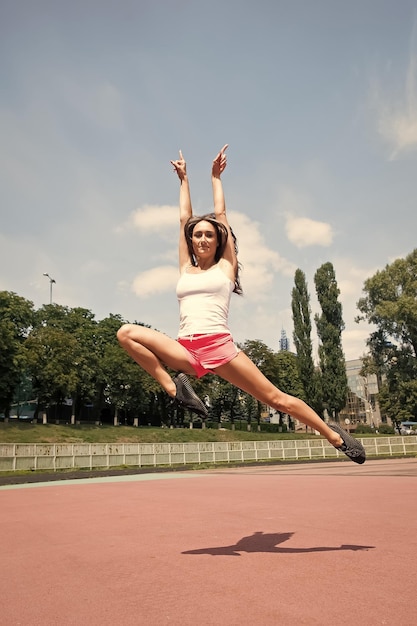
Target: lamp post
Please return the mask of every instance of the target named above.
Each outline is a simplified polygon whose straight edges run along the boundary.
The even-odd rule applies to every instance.
[[[49,279],[50,285],[50,304],[52,304],[52,287],[53,283],[56,283],[55,279],[54,279],[47,273],[43,273],[43,275],[47,277]]]

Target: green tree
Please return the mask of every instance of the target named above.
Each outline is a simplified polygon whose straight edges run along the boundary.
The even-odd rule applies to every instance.
[[[274,354],[274,358],[277,384],[280,390],[291,395],[299,398],[305,400],[305,394],[301,379],[299,375],[297,363],[298,357],[290,352],[283,352],[281,351]],[[284,422],[284,413],[280,412],[280,425],[282,426]],[[288,424],[291,424],[292,416],[287,415]]]
[[[74,362],[77,354],[78,346],[76,338],[69,333],[59,328],[41,327],[31,332],[25,343],[27,361],[32,377],[33,389],[37,396],[38,402],[38,410],[47,408],[50,404],[62,405],[67,398],[73,397],[76,391],[78,375]]]
[[[28,333],[33,321],[33,303],[19,296],[13,292],[1,291],[0,296],[0,411],[4,412],[5,416],[9,417],[13,398],[25,374],[26,364],[23,346]]]
[[[217,421],[220,428],[221,425],[221,418],[227,415],[230,420],[234,431],[236,415],[241,414],[240,399],[242,392],[236,387],[227,381],[216,376],[217,377],[211,377],[211,386],[209,394],[210,400],[210,416]]]
[[[304,400],[306,399],[304,389],[301,378],[299,374],[297,360],[298,362],[298,357],[290,352],[278,352],[273,355],[275,366],[277,385],[281,391],[289,394]]]
[[[394,424],[398,425],[403,421],[411,420],[412,421],[417,421],[417,380],[411,381],[398,381],[398,384],[394,386],[387,382],[383,384],[379,392],[378,396],[381,412],[392,420]]]
[[[357,322],[364,320],[375,326],[376,330],[372,332],[367,342],[371,355],[370,361],[374,366],[380,382],[380,390],[379,399],[382,413],[398,422],[405,419],[416,419],[417,415],[416,379],[417,373],[417,248],[405,258],[396,260],[365,281],[363,290],[365,295],[356,303],[361,314],[356,318]]]
[[[117,331],[125,321],[121,316],[110,314],[110,316],[98,322],[96,330],[96,346],[98,361],[97,367],[98,407],[108,406],[117,416],[123,411],[126,416],[137,418],[143,422],[148,424],[149,414],[155,411],[155,401],[160,391],[160,386],[154,379],[135,363],[131,357],[122,349],[116,338]]]
[[[247,393],[243,393],[242,397],[243,405],[243,413],[246,418],[247,422],[247,430],[251,432],[251,426],[253,417],[256,417],[258,420],[258,427],[259,425],[259,403],[254,397]]]
[[[410,420],[417,421],[417,374],[416,359],[409,348],[402,347],[401,349],[392,348],[391,357],[385,364],[383,382],[378,395],[381,412],[384,417],[388,417],[397,425],[402,421]]]
[[[279,381],[279,376],[273,351],[264,343],[258,340],[247,340],[241,347],[245,353],[259,369],[273,384],[278,385]],[[258,429],[260,428],[260,424],[262,409],[262,403],[257,400],[257,417]],[[250,421],[248,421],[248,430],[250,430]],[[249,402],[246,406],[250,406]]]
[[[366,320],[377,327],[377,332],[372,336],[374,343],[384,346],[387,342],[387,338],[391,338],[401,346],[408,348],[415,357],[417,356],[417,249],[416,249],[404,259],[398,259],[381,271],[377,271],[375,275],[365,281],[364,288],[365,296],[360,299],[357,306],[362,315],[357,317],[357,321]]]
[[[337,283],[333,266],[330,262],[326,262],[316,272],[314,278],[318,300],[322,311],[321,315],[316,314],[315,319],[319,341],[319,356],[324,406],[328,409],[329,414],[337,420],[339,413],[346,403],[348,388],[344,355],[341,342],[341,334],[344,328],[344,324],[342,316],[342,306],[338,299],[340,292]]]
[[[264,342],[257,340],[246,340],[243,345],[239,346],[242,350],[271,382],[277,384],[278,380],[277,379],[278,375],[274,358],[274,353]]]
[[[34,326],[26,342],[27,354],[33,378],[33,385],[38,395],[39,408],[52,403],[60,405],[68,398],[72,398],[73,406],[73,420],[79,414],[84,404],[93,402],[97,393],[97,367],[98,357],[96,347],[96,323],[93,312],[83,308],[71,308],[53,304],[47,305],[36,311]]]
[[[304,395],[306,402],[316,410],[322,416],[323,409],[321,391],[320,371],[315,368],[312,355],[311,324],[311,316],[310,297],[307,286],[305,274],[300,269],[296,269],[294,281],[295,283],[292,293],[292,312],[294,328],[293,337],[297,355],[297,367],[299,375],[304,391]]]

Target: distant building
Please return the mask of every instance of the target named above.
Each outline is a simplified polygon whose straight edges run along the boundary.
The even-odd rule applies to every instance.
[[[290,342],[286,334],[286,332],[283,328],[281,332],[281,337],[279,341],[279,351],[289,351],[290,349]]]
[[[349,391],[346,406],[340,413],[341,420],[349,420],[350,424],[364,423],[377,428],[382,421],[377,396],[379,392],[377,378],[375,374],[370,374],[364,377],[360,374],[363,364],[362,358],[353,360],[346,361],[346,371],[348,382]]]

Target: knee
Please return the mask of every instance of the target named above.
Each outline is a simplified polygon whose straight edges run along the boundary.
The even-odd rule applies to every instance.
[[[131,329],[132,325],[130,324],[125,324],[121,326],[117,332],[117,338],[118,340],[121,345],[125,345],[128,340],[129,340],[131,333]]]
[[[292,415],[296,406],[299,401],[298,399],[294,397],[279,390],[276,390],[271,406],[282,413],[286,413]]]

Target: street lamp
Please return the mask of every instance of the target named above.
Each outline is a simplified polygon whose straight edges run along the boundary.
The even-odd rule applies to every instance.
[[[43,273],[44,276],[48,277],[50,284],[50,304],[52,304],[52,287],[53,283],[56,283],[55,279],[54,279],[47,273]]]

